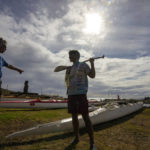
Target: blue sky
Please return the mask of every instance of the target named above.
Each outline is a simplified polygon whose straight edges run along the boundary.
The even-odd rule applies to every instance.
[[[71,65],[68,58],[68,51],[71,49],[78,49],[81,54],[81,61],[91,57],[105,55],[105,59],[100,59],[95,61],[96,75],[96,79],[89,79],[89,86],[88,97],[95,97],[116,98],[119,93],[121,98],[139,98],[147,96],[150,96],[150,42],[150,19],[150,0],[94,0],[14,0],[0,0],[0,36],[8,41],[8,46],[7,50],[3,56],[8,62],[21,68],[25,71],[22,75],[7,69],[3,68],[3,88],[7,88],[13,90],[22,91],[25,79],[29,81],[29,91],[47,94],[56,94],[65,96],[66,90],[64,82],[64,76],[65,72],[54,73],[53,71],[56,66],[61,65]]]

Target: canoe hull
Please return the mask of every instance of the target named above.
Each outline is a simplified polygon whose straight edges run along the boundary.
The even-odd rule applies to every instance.
[[[15,100],[4,101],[0,101],[0,108],[23,108],[27,109],[25,108],[30,109],[35,108],[46,109],[50,109],[63,108],[67,108],[67,100],[41,100],[37,99],[33,100],[17,100],[13,99]],[[93,101],[89,101],[89,106],[93,106],[93,105],[97,104],[97,102]]]
[[[44,108],[48,109],[61,108],[67,108],[67,102],[66,100],[62,101],[54,100],[41,100],[43,101],[39,100],[30,100],[28,101],[0,101],[0,107],[3,108],[37,108],[46,109]]]
[[[136,103],[134,104],[130,104],[122,106],[116,106],[116,107],[112,109],[104,108],[100,108],[89,114],[91,120],[93,125],[99,124],[102,123],[116,119],[120,118],[121,117],[125,116],[137,111],[143,107],[143,104],[141,103]],[[6,137],[7,138],[13,138],[26,136],[33,135],[48,134],[48,133],[64,131],[62,132],[71,131],[72,131],[72,120],[71,118],[67,118],[62,120],[50,123],[42,124],[35,127],[24,130],[17,132],[11,134]],[[84,123],[84,122],[81,116],[78,116],[79,120],[80,128],[82,128],[85,126]]]

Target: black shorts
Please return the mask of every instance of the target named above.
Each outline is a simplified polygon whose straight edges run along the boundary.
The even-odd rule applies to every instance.
[[[87,114],[88,112],[88,103],[87,96],[84,94],[80,95],[69,95],[68,98],[68,113],[74,113],[83,114]]]

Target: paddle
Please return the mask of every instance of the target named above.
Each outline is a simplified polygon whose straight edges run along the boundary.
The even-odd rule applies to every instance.
[[[91,58],[94,59],[94,60],[97,59],[104,58],[106,56],[102,55],[104,56],[96,57]],[[85,62],[90,61],[91,57],[90,59],[88,59],[82,62]]]
[[[57,72],[65,70],[70,66],[57,66],[54,70],[54,72]],[[96,59],[104,58],[104,55],[103,55],[99,57],[93,57],[94,61]],[[91,61],[89,60],[92,58],[88,59],[82,62],[86,62]]]

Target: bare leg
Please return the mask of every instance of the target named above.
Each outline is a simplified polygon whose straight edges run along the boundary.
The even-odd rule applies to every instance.
[[[78,114],[74,113],[72,115],[72,122],[75,136],[75,141],[76,139],[78,143],[79,139],[79,127]]]
[[[92,123],[91,122],[88,114],[82,114],[82,116],[84,120],[87,131],[90,139],[90,145],[93,145],[94,143],[94,139],[93,130]]]

